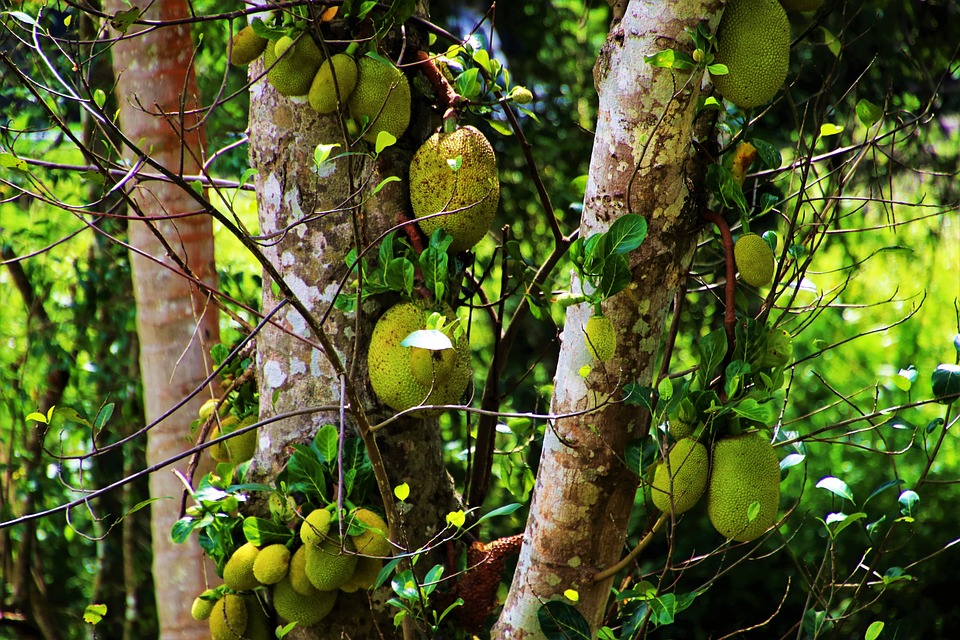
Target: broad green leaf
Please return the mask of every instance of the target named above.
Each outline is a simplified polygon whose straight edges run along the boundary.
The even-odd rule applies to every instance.
[[[465,513],[461,510],[451,512],[446,515],[446,521],[447,525],[452,526],[456,528],[460,528],[465,524],[466,518]]]
[[[409,484],[405,482],[401,484],[394,487],[394,494],[396,498],[402,502],[408,498],[410,494],[410,489]]]
[[[901,506],[901,514],[905,516],[912,517],[915,515],[915,510],[920,500],[920,496],[915,491],[907,490],[902,492],[898,499]]]
[[[56,408],[55,414],[59,420],[63,420],[83,425],[87,427],[91,427],[89,421],[72,408],[60,406]],[[53,417],[48,415],[48,419]]]
[[[628,404],[641,406],[651,413],[653,413],[653,407],[651,399],[653,396],[653,389],[649,387],[643,386],[636,383],[627,383],[624,387],[624,402]]]
[[[83,616],[84,622],[95,625],[99,623],[107,613],[107,605],[103,604],[91,604],[86,606]]]
[[[277,524],[269,520],[255,517],[248,517],[244,519],[242,530],[247,541],[259,547],[274,544],[284,544],[290,540],[293,534],[289,528],[285,526]]]
[[[932,383],[932,388],[934,397],[943,404],[951,404],[958,399],[955,397],[949,398],[960,393],[960,366],[951,364],[939,364],[931,375]]]
[[[606,233],[606,248],[610,253],[625,254],[636,249],[641,245],[647,234],[647,222],[643,217],[635,214],[624,214],[614,222]]]
[[[623,290],[630,284],[632,276],[630,270],[628,261],[622,254],[611,254],[603,262],[598,289],[603,295],[605,299],[609,298]]]
[[[406,258],[395,258],[389,262],[384,273],[384,280],[391,290],[407,294],[408,296],[412,294],[415,272],[414,265]]]
[[[385,149],[395,144],[397,139],[394,135],[386,131],[380,131],[377,136],[375,144],[375,154],[378,155]]]
[[[110,23],[112,27],[124,35],[130,27],[140,16],[140,8],[134,7],[127,10],[119,11],[111,18]]]
[[[700,359],[697,375],[701,388],[707,388],[716,368],[722,363],[728,348],[726,335],[724,329],[718,328],[708,334],[697,342]]]
[[[657,390],[660,397],[663,401],[668,402],[670,401],[673,395],[673,387],[672,380],[668,377],[664,377],[658,385]]]
[[[571,605],[558,599],[544,603],[537,611],[537,617],[543,634],[546,640],[590,640],[591,636],[590,627],[581,613]]]
[[[763,166],[768,169],[779,169],[782,163],[782,158],[779,147],[763,139],[750,138],[750,142],[758,152],[758,156]]]
[[[24,23],[29,26],[34,26],[37,24],[34,18],[28,14],[24,12],[18,11],[12,11],[8,12],[4,12],[0,13],[0,15],[9,15],[14,18]]]
[[[512,503],[497,508],[480,517],[477,521],[477,525],[488,519],[508,515],[514,512],[523,505],[520,503]]]
[[[821,138],[828,137],[840,134],[844,130],[843,126],[830,123],[825,123],[821,125],[820,130],[819,137]]]
[[[113,403],[108,403],[100,409],[94,421],[94,430],[99,431],[103,428],[113,415],[115,404]]]
[[[480,94],[480,82],[478,78],[479,73],[479,69],[475,68],[471,68],[458,75],[455,82],[455,86],[457,93],[467,100],[472,100],[478,98]]]
[[[869,626],[864,636],[864,640],[877,640],[884,628],[885,623],[881,621],[873,621]]]
[[[321,460],[331,465],[336,461],[339,447],[339,432],[336,426],[330,424],[326,424],[319,430],[314,439],[314,445],[322,457]]]
[[[106,101],[106,95],[102,89],[98,88],[94,91],[93,98],[94,102],[99,108],[103,108]]]
[[[428,246],[421,254],[419,258],[420,267],[424,277],[424,283],[427,288],[432,291],[437,292],[437,285],[445,286],[447,279],[449,264],[449,255],[445,250],[441,250],[433,246]],[[442,299],[442,295],[436,295],[437,299]]]
[[[774,402],[767,402],[761,403],[751,397],[746,397],[731,408],[733,412],[742,417],[747,419],[766,424],[772,423],[775,417],[775,406]]]
[[[318,144],[314,153],[314,160],[315,166],[319,168],[321,166],[328,160],[333,149],[340,147],[340,144],[335,143],[333,144]]]
[[[394,592],[401,598],[407,600],[418,600],[420,591],[413,573],[409,570],[405,570],[394,577],[391,584]]]
[[[749,207],[741,186],[733,176],[729,168],[715,163],[708,166],[706,181],[706,186],[722,204],[724,208],[737,210],[745,214],[749,212]]]
[[[509,124],[500,120],[493,119],[487,120],[487,124],[493,129],[503,136],[509,136],[513,135],[513,130]]]
[[[853,495],[846,483],[840,479],[832,476],[828,476],[823,478],[817,483],[816,488],[820,488],[828,491],[840,497],[848,500],[852,503],[855,503]]]
[[[38,412],[32,412],[26,416],[25,420],[38,422],[42,424],[48,424],[47,416],[42,413]]]
[[[805,455],[797,453],[791,453],[786,456],[780,463],[780,467],[781,471],[785,470],[798,465],[802,463],[805,459]]]
[[[579,592],[573,589],[568,589],[563,592],[564,597],[565,597],[572,602],[579,602]]]
[[[287,463],[287,470],[288,478],[291,484],[291,488],[301,491],[318,502],[326,499],[326,484],[323,467],[311,448],[298,444],[293,446],[294,451]]]
[[[856,109],[857,118],[866,126],[871,126],[880,120],[883,116],[883,109],[866,99],[862,99],[857,102]]]
[[[381,241],[381,243],[378,249],[378,259],[381,265],[388,265],[394,258],[394,246],[395,232],[389,232]]]
[[[761,505],[759,501],[753,501],[748,507],[747,514],[748,522],[753,522],[758,516],[761,509]]]

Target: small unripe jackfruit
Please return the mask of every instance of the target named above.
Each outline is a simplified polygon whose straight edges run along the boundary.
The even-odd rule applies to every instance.
[[[329,532],[331,524],[331,515],[329,511],[325,509],[314,509],[305,519],[300,528],[300,538],[304,544],[316,546],[321,543],[325,535]]]
[[[525,105],[531,103],[533,100],[533,95],[531,91],[525,87],[517,86],[510,92],[510,98],[517,104]]]
[[[442,228],[453,237],[452,250],[458,252],[470,249],[487,233],[498,208],[500,191],[495,154],[490,144],[480,131],[470,125],[448,133],[435,133],[417,150],[411,161],[409,176],[409,189],[412,208],[422,230],[429,237],[437,228]],[[450,212],[445,215],[426,217],[442,212]],[[460,168],[453,170],[457,162]]]
[[[208,621],[212,640],[244,640],[248,619],[247,607],[243,597],[233,594],[227,594],[215,603],[211,611]]]
[[[255,33],[252,26],[247,25],[243,28],[232,37],[229,56],[230,63],[236,66],[246,66],[258,58],[265,50],[269,41]]]
[[[288,580],[283,580],[273,586],[273,605],[279,617],[288,622],[295,622],[300,626],[312,626],[324,619],[331,612],[337,597],[337,590],[323,591],[314,589],[311,593],[306,595],[295,590]]]
[[[411,100],[410,85],[404,73],[392,65],[369,57],[362,57],[358,63],[358,77],[356,86],[349,99],[349,107],[352,117],[362,126],[363,117],[367,117],[367,123],[364,129],[363,138],[369,142],[375,142],[380,131],[386,131],[399,139],[406,130],[410,120]]]
[[[672,508],[674,514],[680,514],[692,508],[699,500],[705,489],[709,472],[709,461],[706,446],[690,438],[683,438],[674,445],[669,452],[666,460],[657,467],[652,485],[652,501],[657,508],[666,513]]]
[[[253,567],[259,552],[258,548],[251,543],[247,542],[234,551],[224,567],[223,572],[224,583],[229,587],[238,591],[249,590],[257,587],[261,584],[257,579],[254,573]]]
[[[273,544],[265,547],[257,554],[253,566],[253,573],[256,579],[262,584],[274,584],[284,578],[288,572],[291,555],[290,550],[283,544]]]
[[[290,48],[284,49],[286,40],[282,39],[269,43],[264,52],[264,65],[268,69],[267,78],[271,85],[281,94],[287,96],[302,96],[308,94],[312,83],[323,59],[322,54],[309,34],[302,34]],[[277,45],[280,45],[283,55],[277,52]]]
[[[749,233],[740,237],[735,244],[734,251],[736,265],[743,280],[752,286],[761,287],[771,283],[774,273],[774,254],[769,245],[757,234]]]
[[[379,400],[396,411],[402,411],[421,404],[450,404],[459,400],[471,378],[469,343],[465,335],[453,341],[457,362],[446,377],[428,385],[420,383],[413,374],[410,363],[410,348],[400,344],[411,333],[425,328],[430,311],[415,303],[406,302],[390,307],[378,321],[373,331],[368,356],[369,379]]]
[[[327,538],[318,546],[305,546],[306,560],[306,574],[312,585],[320,591],[336,590],[350,578],[357,564],[358,556],[354,554],[355,548],[352,542],[348,537],[345,541],[343,550],[338,539]]]
[[[712,466],[707,495],[707,507],[709,519],[717,531],[724,537],[743,542],[754,540],[772,526],[776,519],[780,496],[780,476],[779,461],[771,443],[757,432],[718,440],[713,447]],[[750,507],[754,502],[759,503],[759,511],[752,521],[749,517]]]
[[[337,111],[338,97],[337,91],[339,90],[339,99],[345,104],[356,87],[358,76],[357,64],[351,56],[342,53],[335,55],[323,62],[312,82],[308,95],[308,100],[312,108],[322,114],[328,114]],[[336,76],[336,85],[333,83]]]
[[[608,317],[601,315],[592,315],[584,327],[584,339],[588,350],[594,358],[602,362],[608,360],[614,356],[617,342],[616,330],[612,322]]]
[[[728,74],[712,76],[713,85],[729,101],[743,108],[751,108],[764,104],[773,98],[784,82],[788,72],[790,48],[790,26],[785,11],[777,0],[730,0],[726,6],[717,29],[717,52],[713,63],[727,65]]]
[[[352,521],[361,523],[367,527],[362,533],[351,537],[358,554],[370,556],[385,557],[391,555],[391,546],[387,537],[389,530],[387,523],[380,515],[366,508],[356,508],[351,515]]]
[[[212,595],[213,591],[208,589],[195,599],[191,608],[191,615],[194,620],[200,621],[207,620],[211,614],[216,600],[206,598]]]

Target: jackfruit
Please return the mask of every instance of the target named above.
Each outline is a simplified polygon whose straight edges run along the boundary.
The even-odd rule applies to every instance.
[[[780,472],[778,458],[770,441],[756,432],[719,440],[713,445],[712,470],[708,484],[707,503],[708,516],[715,529],[724,537],[743,542],[754,540],[772,526],[776,519],[780,496]],[[751,505],[756,502],[761,506],[755,518],[751,521],[748,515]]]
[[[323,591],[336,590],[350,578],[357,564],[358,556],[354,554],[355,548],[349,537],[345,540],[343,550],[338,539],[327,538],[318,546],[305,546],[306,552],[306,563],[305,570],[310,583],[317,589]]]
[[[652,500],[655,506],[662,511],[667,513],[672,508],[674,514],[680,514],[692,508],[699,500],[705,489],[709,473],[709,462],[707,449],[704,445],[690,438],[683,438],[676,442],[667,455],[667,460],[657,467],[652,485]],[[672,476],[672,502],[671,499],[671,474]]]
[[[244,640],[275,640],[276,636],[273,630],[270,618],[267,613],[263,608],[256,596],[250,595],[244,597],[248,614],[248,618],[244,636]]]
[[[351,518],[354,523],[360,522],[367,527],[362,533],[351,537],[356,549],[357,553],[368,556],[385,557],[391,555],[391,546],[388,539],[389,527],[383,518],[378,514],[366,508],[357,508],[351,513]]]
[[[232,589],[239,591],[249,590],[261,586],[254,573],[253,567],[260,550],[253,543],[247,542],[234,551],[224,567],[223,572],[224,583]]]
[[[276,50],[278,44],[282,50],[286,41],[282,39],[269,43],[264,52],[264,64],[267,69],[267,78],[271,85],[281,94],[287,96],[302,96],[308,94],[314,78],[323,60],[322,54],[310,35],[305,33],[300,36],[289,50],[285,50],[282,58]]]
[[[786,11],[797,12],[806,12],[818,10],[823,4],[825,0],[779,0],[781,4]]]
[[[329,511],[325,509],[314,509],[305,519],[300,528],[300,538],[305,545],[319,545],[322,541],[324,536],[329,532],[331,524],[331,515]]]
[[[332,610],[336,600],[338,591],[334,590],[328,591],[313,590],[310,594],[305,595],[295,590],[289,581],[285,579],[273,586],[273,606],[279,617],[288,622],[295,622],[299,626],[312,626],[324,619]]]
[[[740,237],[735,244],[734,251],[736,265],[743,280],[754,287],[762,287],[771,283],[774,273],[774,254],[769,245],[758,234],[748,233]]]
[[[293,554],[291,558],[287,579],[296,591],[304,595],[312,594],[315,589],[306,574],[306,552],[307,546],[301,546]]]
[[[608,360],[614,356],[617,342],[616,330],[608,317],[601,315],[592,315],[584,327],[584,338],[586,346],[593,357],[602,362]]]
[[[410,349],[399,344],[411,333],[424,328],[430,311],[413,302],[404,302],[391,307],[377,322],[373,331],[368,356],[369,377],[373,389],[380,401],[397,411],[402,411],[421,404],[450,404],[459,401],[472,376],[469,345],[465,335],[454,341],[457,362],[447,376],[429,385],[420,383],[414,376],[410,364]],[[435,412],[420,411],[417,415],[428,415]],[[453,313],[448,310],[447,315],[452,319]]]
[[[244,640],[248,621],[247,607],[243,597],[233,594],[227,594],[215,603],[209,617],[209,628],[212,640]]]
[[[356,86],[349,99],[349,108],[351,115],[364,129],[363,138],[374,144],[380,131],[386,131],[399,139],[406,130],[410,120],[411,98],[410,85],[404,73],[392,65],[369,57],[362,57],[358,64],[358,77]],[[368,119],[365,126],[361,123],[364,117]]]
[[[690,422],[685,421],[678,418],[675,418],[670,420],[669,426],[670,432],[674,439],[678,441],[691,436],[694,432],[697,425]]]
[[[411,373],[418,383],[428,388],[432,386],[434,382],[441,380],[454,370],[457,360],[457,353],[455,349],[432,350],[418,347],[411,347],[409,362]]]
[[[206,598],[213,595],[213,591],[208,589],[195,599],[191,608],[191,615],[194,620],[200,621],[207,620],[210,616],[216,601],[216,600]]]
[[[409,175],[409,191],[412,208],[422,230],[429,237],[437,228],[442,228],[453,237],[452,250],[458,252],[470,249],[487,233],[498,208],[500,191],[495,154],[490,144],[480,131],[470,125],[448,133],[435,133],[417,150],[411,161]],[[451,165],[459,160],[459,169],[454,171]],[[424,218],[442,212],[449,214]]]
[[[517,104],[525,105],[531,103],[533,100],[533,95],[531,91],[525,87],[517,86],[510,92],[510,98]]]
[[[243,28],[232,37],[229,55],[230,63],[236,66],[246,66],[258,58],[265,50],[269,41],[266,39],[256,34],[252,27],[248,25]]]
[[[716,32],[717,48],[714,64],[725,64],[728,69],[728,74],[712,76],[713,85],[729,101],[742,108],[751,108],[764,104],[773,98],[784,82],[788,72],[790,49],[790,25],[784,9],[777,0],[730,0],[725,8]]]
[[[253,573],[256,580],[262,584],[274,584],[284,578],[288,572],[291,555],[290,549],[283,544],[273,544],[264,547],[256,556],[253,566]]]
[[[312,82],[308,95],[308,100],[312,108],[323,115],[336,112],[338,103],[338,89],[340,101],[345,104],[356,87],[358,76],[357,64],[351,56],[342,53],[335,55],[323,62]],[[336,85],[333,83],[336,76]]]
[[[347,582],[340,586],[340,590],[348,593],[352,593],[359,590],[366,590],[374,586],[381,570],[383,566],[382,560],[373,557],[361,556],[358,561],[353,573]]]

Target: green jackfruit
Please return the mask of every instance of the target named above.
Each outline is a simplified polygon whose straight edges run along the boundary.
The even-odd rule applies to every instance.
[[[779,461],[771,443],[757,432],[718,440],[713,447],[712,468],[707,495],[707,507],[709,519],[717,531],[724,537],[743,542],[756,539],[772,526],[776,520],[780,496],[780,476]],[[749,519],[750,506],[759,502],[759,511],[753,521]]]
[[[229,55],[230,63],[236,66],[246,66],[258,58],[265,50],[268,43],[268,40],[256,34],[251,26],[248,25],[243,28],[232,37]]]
[[[248,595],[243,597],[246,604],[248,615],[248,619],[244,635],[244,640],[275,640],[276,637],[274,631],[270,618],[255,595]]]
[[[306,574],[312,585],[320,591],[336,590],[350,578],[357,564],[358,556],[354,554],[356,550],[351,540],[347,537],[342,550],[339,539],[326,538],[320,546],[305,546],[306,552]]]
[[[323,115],[337,111],[338,97],[337,90],[339,90],[339,99],[345,104],[356,87],[358,76],[357,64],[351,56],[344,54],[337,54],[322,63],[312,82],[308,95],[308,100],[312,108]],[[336,85],[333,83],[336,76]]]
[[[608,360],[614,356],[617,342],[616,330],[608,317],[601,315],[592,315],[584,327],[584,338],[586,346],[593,357],[602,362]]]
[[[246,602],[242,596],[231,594],[227,594],[215,603],[208,619],[210,632],[212,640],[244,640],[248,621],[248,612]]]
[[[409,189],[412,208],[422,230],[429,237],[437,228],[442,228],[453,237],[452,250],[458,252],[470,249],[487,233],[498,208],[500,191],[495,152],[480,131],[470,125],[449,133],[435,133],[418,149],[411,161],[409,176]],[[455,172],[450,164],[459,160],[459,167]],[[424,218],[442,212],[449,214]]]
[[[284,578],[288,572],[291,555],[290,549],[283,544],[274,544],[263,547],[257,555],[253,565],[253,575],[262,584],[274,584]]]
[[[436,381],[442,380],[453,371],[457,361],[457,352],[454,348],[439,350],[433,350],[416,347],[410,347],[409,363],[411,372],[418,383],[428,388]]]
[[[406,130],[410,120],[411,98],[410,85],[404,73],[392,65],[369,57],[362,57],[358,64],[358,77],[356,86],[349,99],[349,108],[351,116],[363,128],[363,118],[367,117],[367,123],[364,129],[363,138],[374,144],[380,131],[386,131],[399,139]]]
[[[399,344],[411,333],[424,328],[430,312],[416,303],[406,302],[390,307],[378,321],[373,331],[368,356],[369,379],[379,400],[396,411],[402,411],[421,404],[449,404],[457,402],[465,390],[472,376],[469,345],[465,335],[453,342],[457,360],[450,374],[431,385],[421,384],[413,375],[410,365],[410,349]],[[431,412],[418,412],[419,416]],[[448,312],[449,317],[453,317],[452,312]]]
[[[690,422],[685,421],[678,418],[670,419],[669,426],[670,432],[674,439],[678,441],[691,436],[694,432],[697,425]]]
[[[305,545],[298,548],[296,552],[292,555],[287,578],[294,589],[303,595],[310,595],[315,589],[311,583],[306,573],[306,550],[309,545]]]
[[[823,5],[824,0],[779,0],[784,9],[791,12],[807,12],[816,10]]]
[[[759,287],[768,285],[772,280],[775,268],[773,250],[758,234],[748,233],[740,237],[735,244],[734,251],[736,265],[743,280],[752,286]]]
[[[194,620],[200,621],[207,620],[210,616],[217,600],[211,599],[213,591],[208,589],[195,599],[191,608],[191,615]]]
[[[329,532],[331,524],[331,515],[329,511],[325,509],[314,509],[305,519],[300,528],[300,537],[303,543],[307,545],[319,545],[322,541],[324,536]]]
[[[288,622],[295,622],[301,626],[313,626],[325,618],[333,608],[338,593],[336,590],[326,591],[315,590],[306,595],[295,590],[289,581],[285,579],[273,586],[273,606],[279,617]]]
[[[362,555],[384,557],[391,555],[392,548],[387,537],[389,528],[385,520],[378,514],[366,508],[357,508],[351,514],[351,523],[361,523],[367,527],[362,533],[351,537],[358,553]]]
[[[764,104],[773,98],[784,82],[788,72],[790,49],[790,25],[784,9],[777,0],[730,0],[726,6],[717,29],[717,52],[713,63],[727,65],[728,74],[712,76],[713,85],[729,101],[743,108],[751,108]]]
[[[264,52],[264,65],[268,69],[267,78],[271,85],[281,94],[287,96],[302,96],[308,94],[314,78],[323,60],[322,54],[309,34],[303,34],[298,38],[293,46],[282,52],[286,55],[280,56],[275,49],[277,44],[282,50],[286,41],[282,39],[269,43]]]
[[[358,561],[353,573],[348,581],[341,586],[340,590],[348,593],[352,593],[359,590],[365,590],[373,587],[380,572],[383,566],[382,560],[371,557],[361,556]]]
[[[672,507],[675,514],[680,514],[692,508],[699,500],[705,489],[709,473],[709,462],[707,449],[703,444],[689,438],[682,438],[672,447],[667,456],[667,460],[657,467],[652,485],[652,500],[655,506],[663,512],[668,512]],[[673,498],[671,502],[671,474]]]
[[[232,589],[240,591],[253,589],[261,585],[255,576],[253,568],[259,552],[258,548],[251,543],[247,542],[234,551],[224,567],[223,572],[224,583]]]

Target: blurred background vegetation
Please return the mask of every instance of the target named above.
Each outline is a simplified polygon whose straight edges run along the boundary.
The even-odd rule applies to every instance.
[[[871,621],[885,621],[884,638],[955,638],[960,616],[954,601],[956,546],[960,538],[960,449],[955,432],[943,433],[944,405],[914,404],[931,398],[930,374],[939,363],[956,363],[960,284],[960,180],[960,78],[955,31],[960,9],[953,1],[874,2],[829,2],[820,14],[792,14],[796,42],[786,94],[756,124],[752,133],[781,149],[783,168],[751,177],[744,187],[778,194],[776,213],[811,223],[835,189],[851,155],[843,151],[868,135],[854,110],[862,98],[885,107],[888,136],[867,155],[844,189],[835,223],[812,254],[793,308],[775,310],[770,318],[797,336],[780,432],[783,454],[802,454],[803,462],[786,471],[781,509],[792,516],[748,561],[738,553],[703,556],[720,543],[701,508],[686,515],[676,534],[655,541],[638,567],[646,579],[678,594],[699,592],[693,605],[647,637],[707,638],[765,622],[755,637],[862,637]],[[22,172],[3,164],[0,181],[0,520],[55,507],[144,467],[141,439],[91,463],[68,459],[91,450],[89,424],[108,403],[114,405],[110,431],[100,434],[100,447],[142,426],[134,314],[127,251],[107,238],[125,234],[123,219],[101,218],[96,231],[85,218],[43,203],[44,189],[73,204],[102,196],[102,187],[84,174],[56,165],[83,165],[83,155],[53,127],[37,98],[5,71],[0,91],[0,146],[52,164]],[[522,123],[554,205],[567,232],[577,226],[597,107],[591,69],[605,37],[610,12],[602,2],[515,0],[487,15],[487,2],[431,2],[434,21],[487,47],[536,98]],[[4,603],[16,586],[14,554],[30,548],[61,639],[88,637],[94,627],[80,623],[86,605],[97,602],[122,610],[133,593],[132,617],[120,628],[97,626],[98,638],[150,637],[154,630],[148,533],[145,482],[137,482],[71,512],[0,530]],[[524,329],[500,385],[511,392],[505,411],[547,411],[563,309],[549,304],[550,292],[566,287],[569,268],[562,265]],[[552,243],[516,136],[502,136],[477,119],[499,153],[502,202],[495,230],[507,225],[527,265],[513,260],[511,269],[535,268]],[[240,91],[206,121],[210,151],[242,142],[247,120],[246,74],[225,68],[226,24],[204,21],[195,27],[200,88],[205,104]],[[682,371],[696,361],[696,339],[723,324],[716,283],[723,270],[710,234],[695,262],[670,371]],[[530,499],[543,424],[511,418],[500,429],[490,505]],[[218,232],[217,257],[221,286],[232,298],[258,308],[260,272],[235,240]],[[859,597],[865,611],[837,628],[829,619],[847,606],[864,576],[859,564],[869,549],[884,548],[884,564]],[[42,79],[51,73],[7,28],[0,31],[0,51],[26,75]],[[444,417],[451,474],[461,483],[465,472],[462,414]],[[484,285],[489,300],[498,298],[501,261],[490,238],[477,249],[475,274],[489,273]],[[76,37],[81,15],[65,3],[49,2],[41,18],[59,37]],[[70,410],[44,438],[25,417],[50,399]],[[240,143],[212,163],[215,175],[236,180],[247,167],[246,146]],[[481,387],[491,329],[478,312],[471,335]],[[863,520],[832,537],[821,520],[834,513],[864,513]],[[490,538],[521,531],[526,513],[524,509],[494,523]],[[237,207],[249,229],[256,229],[256,203],[241,193]],[[851,501],[815,485],[829,475],[849,486]],[[639,494],[634,541],[648,523]],[[225,10],[217,2],[194,2],[198,15]],[[785,232],[783,218],[770,214],[763,229]],[[64,102],[78,136],[84,133],[84,120]],[[235,341],[238,328],[224,317],[223,341]],[[12,621],[0,625],[0,638],[20,638]],[[824,122],[844,127],[837,136],[819,137]],[[26,1],[20,9],[35,17],[40,5]],[[909,489],[920,497],[916,505],[899,499]]]

